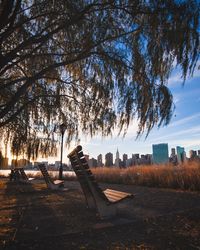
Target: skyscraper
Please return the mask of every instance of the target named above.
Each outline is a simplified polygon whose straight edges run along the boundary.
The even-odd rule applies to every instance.
[[[193,160],[197,157],[197,151],[193,150],[191,150],[189,151],[190,159]]]
[[[116,167],[120,167],[120,161],[118,148],[116,154],[115,165]]]
[[[175,149],[176,148],[172,148],[171,150],[171,154],[169,159],[170,163],[174,164],[172,165],[177,165],[177,157]]]
[[[171,148],[171,155],[172,157],[176,155],[175,148]]]
[[[108,152],[105,156],[105,165],[106,167],[113,166],[113,154],[109,152],[109,154]]]
[[[158,164],[168,163],[169,161],[168,149],[168,145],[167,143],[163,143],[161,144],[156,144],[152,145],[153,153],[153,163]]]
[[[127,154],[123,154],[123,162],[122,163],[123,167],[126,167],[126,162],[128,159],[128,155]]]
[[[101,154],[99,155],[98,155],[97,159],[97,163],[98,167],[102,167],[103,166],[102,159],[102,154]]]
[[[177,146],[176,148],[177,152],[177,157],[178,163],[183,163],[185,160],[186,159],[184,147]]]
[[[93,167],[96,168],[97,166],[97,160],[93,158],[92,158],[90,159],[89,159],[88,163],[89,167]]]
[[[140,158],[139,154],[132,154],[132,165],[135,166],[133,165],[138,165],[139,163],[139,158]]]

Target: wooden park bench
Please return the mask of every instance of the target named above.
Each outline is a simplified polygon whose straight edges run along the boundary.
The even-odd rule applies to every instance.
[[[118,204],[124,201],[133,197],[133,194],[119,191],[110,189],[103,190],[101,189],[96,181],[94,176],[89,168],[87,161],[82,151],[82,148],[79,144],[68,156],[71,162],[72,166],[72,167],[76,174],[81,186],[87,202],[88,208],[96,208],[101,218],[107,218],[113,216],[115,216],[117,212],[117,208]]]
[[[48,188],[53,189],[51,190],[56,190],[60,188],[63,188],[64,186],[64,181],[60,180],[54,180],[56,181],[52,180],[52,179],[49,174],[44,164],[39,164],[38,166],[43,176]]]
[[[11,173],[10,171],[9,177],[10,181],[20,182],[18,181],[20,181],[22,177],[21,176],[21,172],[20,174],[19,168],[15,168],[11,169]]]
[[[26,183],[31,183],[31,181],[32,181],[36,178],[28,178],[28,177],[25,172],[24,169],[25,168],[18,168],[19,171],[21,175],[21,177],[20,181],[22,181]]]
[[[25,172],[23,168],[13,168],[15,169],[11,169],[11,172],[9,176],[10,177],[10,181],[14,181],[20,183],[31,183],[32,180],[34,180],[34,178],[28,178],[28,177]]]

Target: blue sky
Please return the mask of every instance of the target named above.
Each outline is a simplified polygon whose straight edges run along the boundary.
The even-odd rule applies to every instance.
[[[123,153],[127,153],[130,158],[133,153],[139,153],[141,154],[152,153],[152,144],[163,143],[168,143],[170,152],[172,147],[181,146],[185,148],[187,156],[189,156],[189,150],[193,149],[196,150],[200,149],[200,70],[196,69],[192,78],[187,79],[184,85],[181,76],[180,71],[176,70],[173,72],[168,82],[168,85],[174,97],[174,102],[176,107],[169,125],[158,129],[156,126],[150,133],[146,140],[144,135],[139,139],[136,140],[137,123],[132,123],[125,138],[117,137],[117,131],[112,137],[102,138],[98,136],[92,139],[85,137],[82,138],[80,144],[83,146],[84,152],[96,158],[98,154],[102,153],[104,157],[107,152],[111,152],[115,154],[118,147],[121,158]]]
[[[130,126],[126,136],[123,138],[122,136],[118,137],[117,135],[117,131],[110,137],[102,138],[101,136],[97,136],[91,139],[90,137],[82,137],[80,143],[83,147],[83,151],[91,157],[97,158],[100,153],[103,154],[103,160],[104,162],[106,152],[111,152],[115,155],[118,147],[121,159],[123,153],[127,153],[130,158],[132,154],[138,153],[143,154],[152,153],[152,144],[164,143],[168,143],[170,153],[172,147],[180,146],[184,147],[188,157],[189,155],[189,150],[200,150],[200,69],[196,69],[192,78],[188,78],[184,84],[179,70],[174,70],[168,82],[168,85],[174,97],[174,102],[176,107],[171,120],[168,126],[157,128],[156,126],[150,133],[146,140],[145,137],[145,133],[141,138],[136,140],[137,123],[133,122]],[[78,143],[73,142],[69,148],[64,147],[63,158],[63,162],[68,162],[67,155]],[[48,161],[53,162],[60,159],[60,153],[58,149],[58,156],[55,158],[49,158]],[[200,60],[198,63],[198,67],[200,67]]]

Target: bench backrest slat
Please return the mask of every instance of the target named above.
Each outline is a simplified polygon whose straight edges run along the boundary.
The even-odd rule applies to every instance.
[[[88,207],[92,207],[96,206],[95,201],[95,200],[92,193],[89,185],[87,179],[86,181],[85,175],[84,175],[82,170],[80,170],[80,167],[78,163],[77,159],[73,154],[70,158],[69,156],[71,163],[72,167],[77,177],[83,192],[85,196],[86,201],[88,205]]]
[[[19,168],[20,173],[23,179],[24,180],[28,180],[28,178],[23,168]]]
[[[44,178],[46,183],[49,184],[49,183],[53,183],[53,181],[48,172],[44,164],[39,164],[38,166]]]
[[[95,200],[97,198],[96,195],[101,199],[102,199],[107,202],[108,202],[108,200],[106,196],[101,189],[96,181],[94,176],[90,169],[88,164],[82,151],[82,147],[81,146],[77,146],[76,149],[71,152],[68,156],[71,162],[72,166],[72,167],[74,170],[81,185],[81,182],[87,183],[87,189],[89,188]],[[84,192],[85,185],[85,184],[82,186]]]
[[[15,169],[11,169],[10,177],[10,181],[11,180],[19,181],[22,177],[20,172],[18,168],[13,168]]]

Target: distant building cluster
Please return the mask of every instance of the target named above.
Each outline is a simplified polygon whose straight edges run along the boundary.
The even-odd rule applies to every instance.
[[[21,159],[17,160],[18,159],[13,159],[12,158],[11,163],[9,166],[9,158],[5,157],[1,157],[3,158],[0,157],[0,165],[1,168],[6,169],[10,168],[10,166],[14,167],[21,167],[32,168],[33,166],[33,165],[29,160],[25,159]]]
[[[200,150],[194,151],[196,150],[190,150],[189,153],[189,158],[186,157],[186,153],[184,147],[178,146],[176,148],[171,148],[171,153],[169,157],[168,143],[161,143],[163,144],[158,144],[152,145],[153,155],[153,163],[156,164],[160,164],[171,163],[175,165],[177,165],[189,160],[200,160]]]
[[[49,164],[48,161],[34,162],[30,162],[30,161],[26,159],[22,159],[16,160],[18,159],[12,159],[11,162],[10,166],[9,164],[9,160],[6,156],[6,158],[2,157],[1,152],[0,153],[0,168],[3,169],[10,169],[11,167],[18,168],[22,167],[28,169],[32,170],[37,169],[38,169],[38,165],[42,163],[43,165],[44,163],[48,170],[58,170],[60,166],[60,161],[55,161],[55,163],[53,164]],[[63,170],[70,170],[70,168],[67,164],[63,163]]]
[[[186,153],[184,147],[178,146],[175,148],[171,148],[171,152],[169,154],[168,143],[162,143],[158,144],[152,144],[152,154],[137,154],[139,153],[132,154],[130,158],[125,152],[120,159],[120,154],[118,148],[114,159],[113,153],[109,152],[106,154],[103,161],[103,155],[101,154],[98,155],[97,159],[88,157],[90,156],[85,154],[85,157],[88,162],[89,167],[93,167],[93,168],[106,166],[107,167],[127,168],[128,167],[142,165],[159,164],[163,164],[170,163],[174,165],[177,165],[189,160],[189,161],[198,160],[200,161],[200,150],[194,151],[196,150],[189,150],[189,158],[186,157]],[[40,162],[31,162],[26,159],[14,159],[11,161],[11,165],[9,165],[9,159],[3,156],[0,150],[0,168],[5,169],[12,167],[24,167],[28,169],[37,169],[38,163],[44,163],[49,170],[58,170],[60,166],[60,161],[55,161],[55,164],[50,164],[46,161]],[[63,170],[71,170],[71,166],[63,163]]]
[[[194,151],[196,150],[190,150],[189,154],[189,158],[186,157],[186,153],[184,147],[177,146],[176,148],[171,148],[171,154],[169,154],[168,144],[166,143],[163,143],[159,144],[153,144],[152,147],[152,154],[133,154],[129,159],[127,154],[123,154],[121,160],[120,155],[118,150],[117,148],[115,159],[114,158],[113,154],[110,152],[106,154],[105,155],[105,159],[103,164],[103,159],[102,154],[98,155],[97,159],[91,158],[89,158],[89,155],[86,155],[86,158],[90,167],[104,167],[102,166],[111,167],[126,168],[132,166],[142,165],[159,164],[163,164],[170,163],[174,165],[177,165],[189,160],[200,160],[200,150]]]
[[[105,159],[103,164],[103,158],[102,154],[98,155],[97,159],[91,158],[91,160],[87,154],[86,157],[86,158],[90,167],[102,167],[104,166],[109,167],[113,167],[124,168],[137,165],[147,165],[152,163],[152,156],[151,154],[141,155],[141,156],[138,154],[132,154],[131,158],[128,158],[128,155],[124,153],[122,156],[122,160],[120,157],[119,151],[117,148],[115,159],[114,158],[113,154],[110,152],[109,151],[106,155],[105,153]]]

